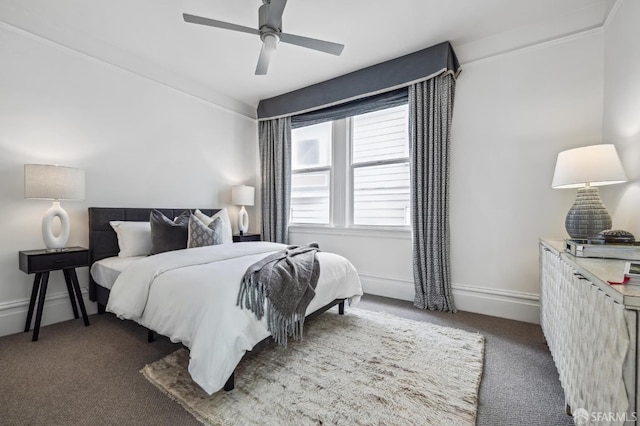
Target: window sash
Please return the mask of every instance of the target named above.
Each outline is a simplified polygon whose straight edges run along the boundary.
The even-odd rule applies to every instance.
[[[408,159],[409,154],[408,137],[408,108],[407,104],[397,106],[374,112],[356,116],[350,118],[351,126],[350,138],[351,154],[351,164],[371,163],[381,161],[386,161],[400,159]]]
[[[380,228],[405,228],[410,225],[409,165],[408,134],[408,107],[406,103],[386,109],[378,112],[382,114],[371,114],[367,117],[361,117],[357,120],[353,117],[349,117],[349,147],[350,153],[349,164],[350,188],[349,213],[349,226]],[[393,166],[405,166],[400,170],[394,170],[395,174],[402,173],[402,182],[407,184],[392,188],[395,184],[390,181],[378,180],[378,187],[368,185],[364,182],[376,183],[375,178],[364,178],[363,173],[368,169],[383,171],[393,169]],[[383,156],[387,153],[397,154],[389,158],[375,159],[376,156]],[[389,146],[387,150],[381,142],[387,142]],[[371,153],[366,152],[366,148],[373,148]],[[376,207],[367,209],[367,205]],[[357,154],[356,153],[356,148],[360,148]],[[358,130],[355,126],[362,126]],[[397,142],[402,141],[402,146]]]
[[[331,167],[333,144],[332,145],[333,122],[328,123],[322,123],[292,131],[292,146],[291,150],[292,162],[292,170],[301,170],[312,169],[320,167]],[[317,157],[316,161],[309,163],[297,163],[304,157],[305,151],[307,154],[314,155],[309,150],[314,147],[318,150],[315,154]]]
[[[292,171],[292,180],[290,210],[290,223],[307,225],[311,224],[322,225],[327,225],[331,223],[331,218],[332,196],[331,192],[332,184],[332,167],[324,166]],[[315,189],[311,186],[306,188],[302,187],[294,188],[293,184],[295,176],[318,175],[322,173],[326,175],[327,182],[324,187],[316,187]],[[320,209],[316,208],[310,208],[314,205],[324,207]]]
[[[350,226],[401,228],[410,227],[410,179],[401,179],[402,184],[406,181],[406,185],[397,186],[398,180],[394,184],[393,180],[377,181],[381,186],[367,188],[367,183],[376,183],[365,177],[360,181],[357,177],[358,171],[364,171],[368,169],[380,169],[389,166],[406,166],[406,175],[408,175],[410,165],[408,159],[398,159],[386,161],[372,162],[364,164],[355,164],[351,166],[350,205],[349,211],[350,215]],[[377,205],[376,209],[367,209],[367,205]],[[375,199],[384,193],[386,199]],[[402,173],[402,171],[395,169],[394,174]]]

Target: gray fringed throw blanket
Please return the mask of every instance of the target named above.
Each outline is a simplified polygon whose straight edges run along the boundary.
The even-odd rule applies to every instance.
[[[248,268],[242,280],[238,297],[237,305],[250,310],[255,314],[257,319],[261,320],[264,314],[266,296],[267,321],[268,329],[276,342],[286,347],[288,335],[297,340],[301,340],[306,309],[315,294],[315,290],[320,272],[320,268],[316,255],[319,248],[316,243],[312,243],[307,246],[291,246],[256,263]]]

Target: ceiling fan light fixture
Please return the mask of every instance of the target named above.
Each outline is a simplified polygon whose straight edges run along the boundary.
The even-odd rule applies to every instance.
[[[267,33],[263,35],[262,40],[264,44],[265,50],[269,51],[267,52],[272,52],[276,50],[277,45],[279,41],[279,38],[277,34],[273,33]]]

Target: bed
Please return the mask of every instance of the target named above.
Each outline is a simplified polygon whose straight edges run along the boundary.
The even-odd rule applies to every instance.
[[[177,250],[150,256],[118,257],[119,247],[116,233],[110,225],[110,221],[147,222],[152,208],[89,208],[90,299],[97,302],[99,313],[112,312],[120,318],[134,321],[151,330],[183,344],[190,349],[189,371],[193,379],[202,389],[211,394],[221,389],[233,389],[233,372],[245,353],[263,347],[270,337],[265,318],[258,322],[253,313],[235,305],[242,276],[248,267],[263,258],[282,249],[283,245],[266,242],[246,242]],[[331,253],[319,252],[320,275],[315,295],[306,311],[307,319],[337,305],[343,314],[345,299],[356,304],[363,292],[356,271],[346,259]],[[186,209],[157,209],[168,217],[176,217]],[[204,215],[214,215],[218,210],[200,209]]]

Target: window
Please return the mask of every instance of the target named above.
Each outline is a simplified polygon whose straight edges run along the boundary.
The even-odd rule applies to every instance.
[[[330,194],[331,172],[332,122],[328,122],[292,130],[292,137],[291,215],[290,222],[295,223],[329,224],[330,220]]]
[[[410,188],[409,181],[408,109],[407,104],[396,107],[352,117],[352,156],[351,165],[353,180],[353,224],[358,225],[399,226],[409,225]]]
[[[351,225],[396,227],[409,225],[409,179],[408,106],[404,104],[399,106],[329,122],[299,128],[292,130],[292,181],[290,222],[294,224],[320,224],[347,227]]]

